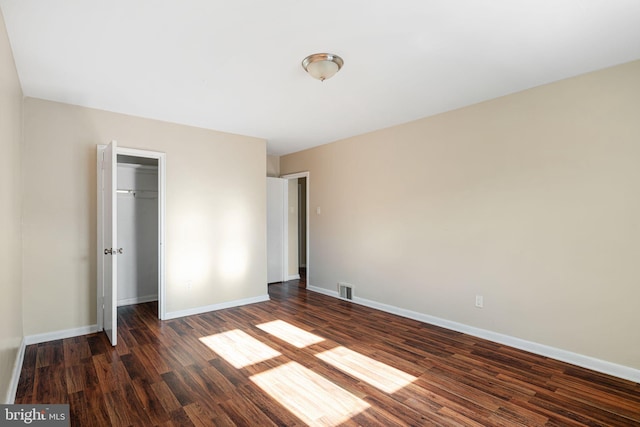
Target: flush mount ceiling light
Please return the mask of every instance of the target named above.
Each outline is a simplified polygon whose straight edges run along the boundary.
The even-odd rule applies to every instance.
[[[334,75],[341,69],[344,63],[341,57],[334,54],[326,53],[318,53],[307,56],[302,62],[303,68],[313,77],[322,81],[332,77]]]

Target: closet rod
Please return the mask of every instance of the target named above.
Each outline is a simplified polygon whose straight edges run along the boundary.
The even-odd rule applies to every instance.
[[[143,190],[123,189],[116,189],[117,193],[124,194],[146,193],[157,193],[157,190]]]

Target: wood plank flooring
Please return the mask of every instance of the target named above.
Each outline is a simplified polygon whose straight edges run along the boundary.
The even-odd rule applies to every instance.
[[[640,385],[458,333],[374,310],[304,290],[295,281],[269,286],[272,301],[162,322],[158,321],[155,302],[119,308],[119,345],[113,349],[101,333],[27,346],[15,403],[70,403],[72,426],[228,426],[378,425],[495,426],[640,426]]]

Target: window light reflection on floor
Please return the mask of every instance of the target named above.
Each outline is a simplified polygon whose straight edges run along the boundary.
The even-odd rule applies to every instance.
[[[344,347],[340,346],[318,354],[317,353],[316,357],[353,377],[363,381],[380,390],[387,393],[393,393],[416,380],[415,377],[386,364],[375,360]]]
[[[282,355],[279,352],[266,345],[242,331],[236,329],[221,333],[200,338],[200,341],[203,343],[233,366],[238,369]]]
[[[276,320],[271,322],[260,324],[256,326],[266,332],[298,348],[302,348],[324,341],[324,339],[307,331],[290,324],[290,323],[280,320]]]
[[[330,381],[307,368],[295,362],[289,362],[280,366],[250,377],[253,382],[298,418],[310,426],[335,426],[345,422],[354,416],[370,407],[369,404]]]

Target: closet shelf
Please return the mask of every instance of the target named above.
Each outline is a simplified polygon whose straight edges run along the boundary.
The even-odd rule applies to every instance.
[[[123,195],[130,195],[135,198],[148,199],[158,199],[158,190],[145,190],[123,189],[117,189],[116,192]]]

